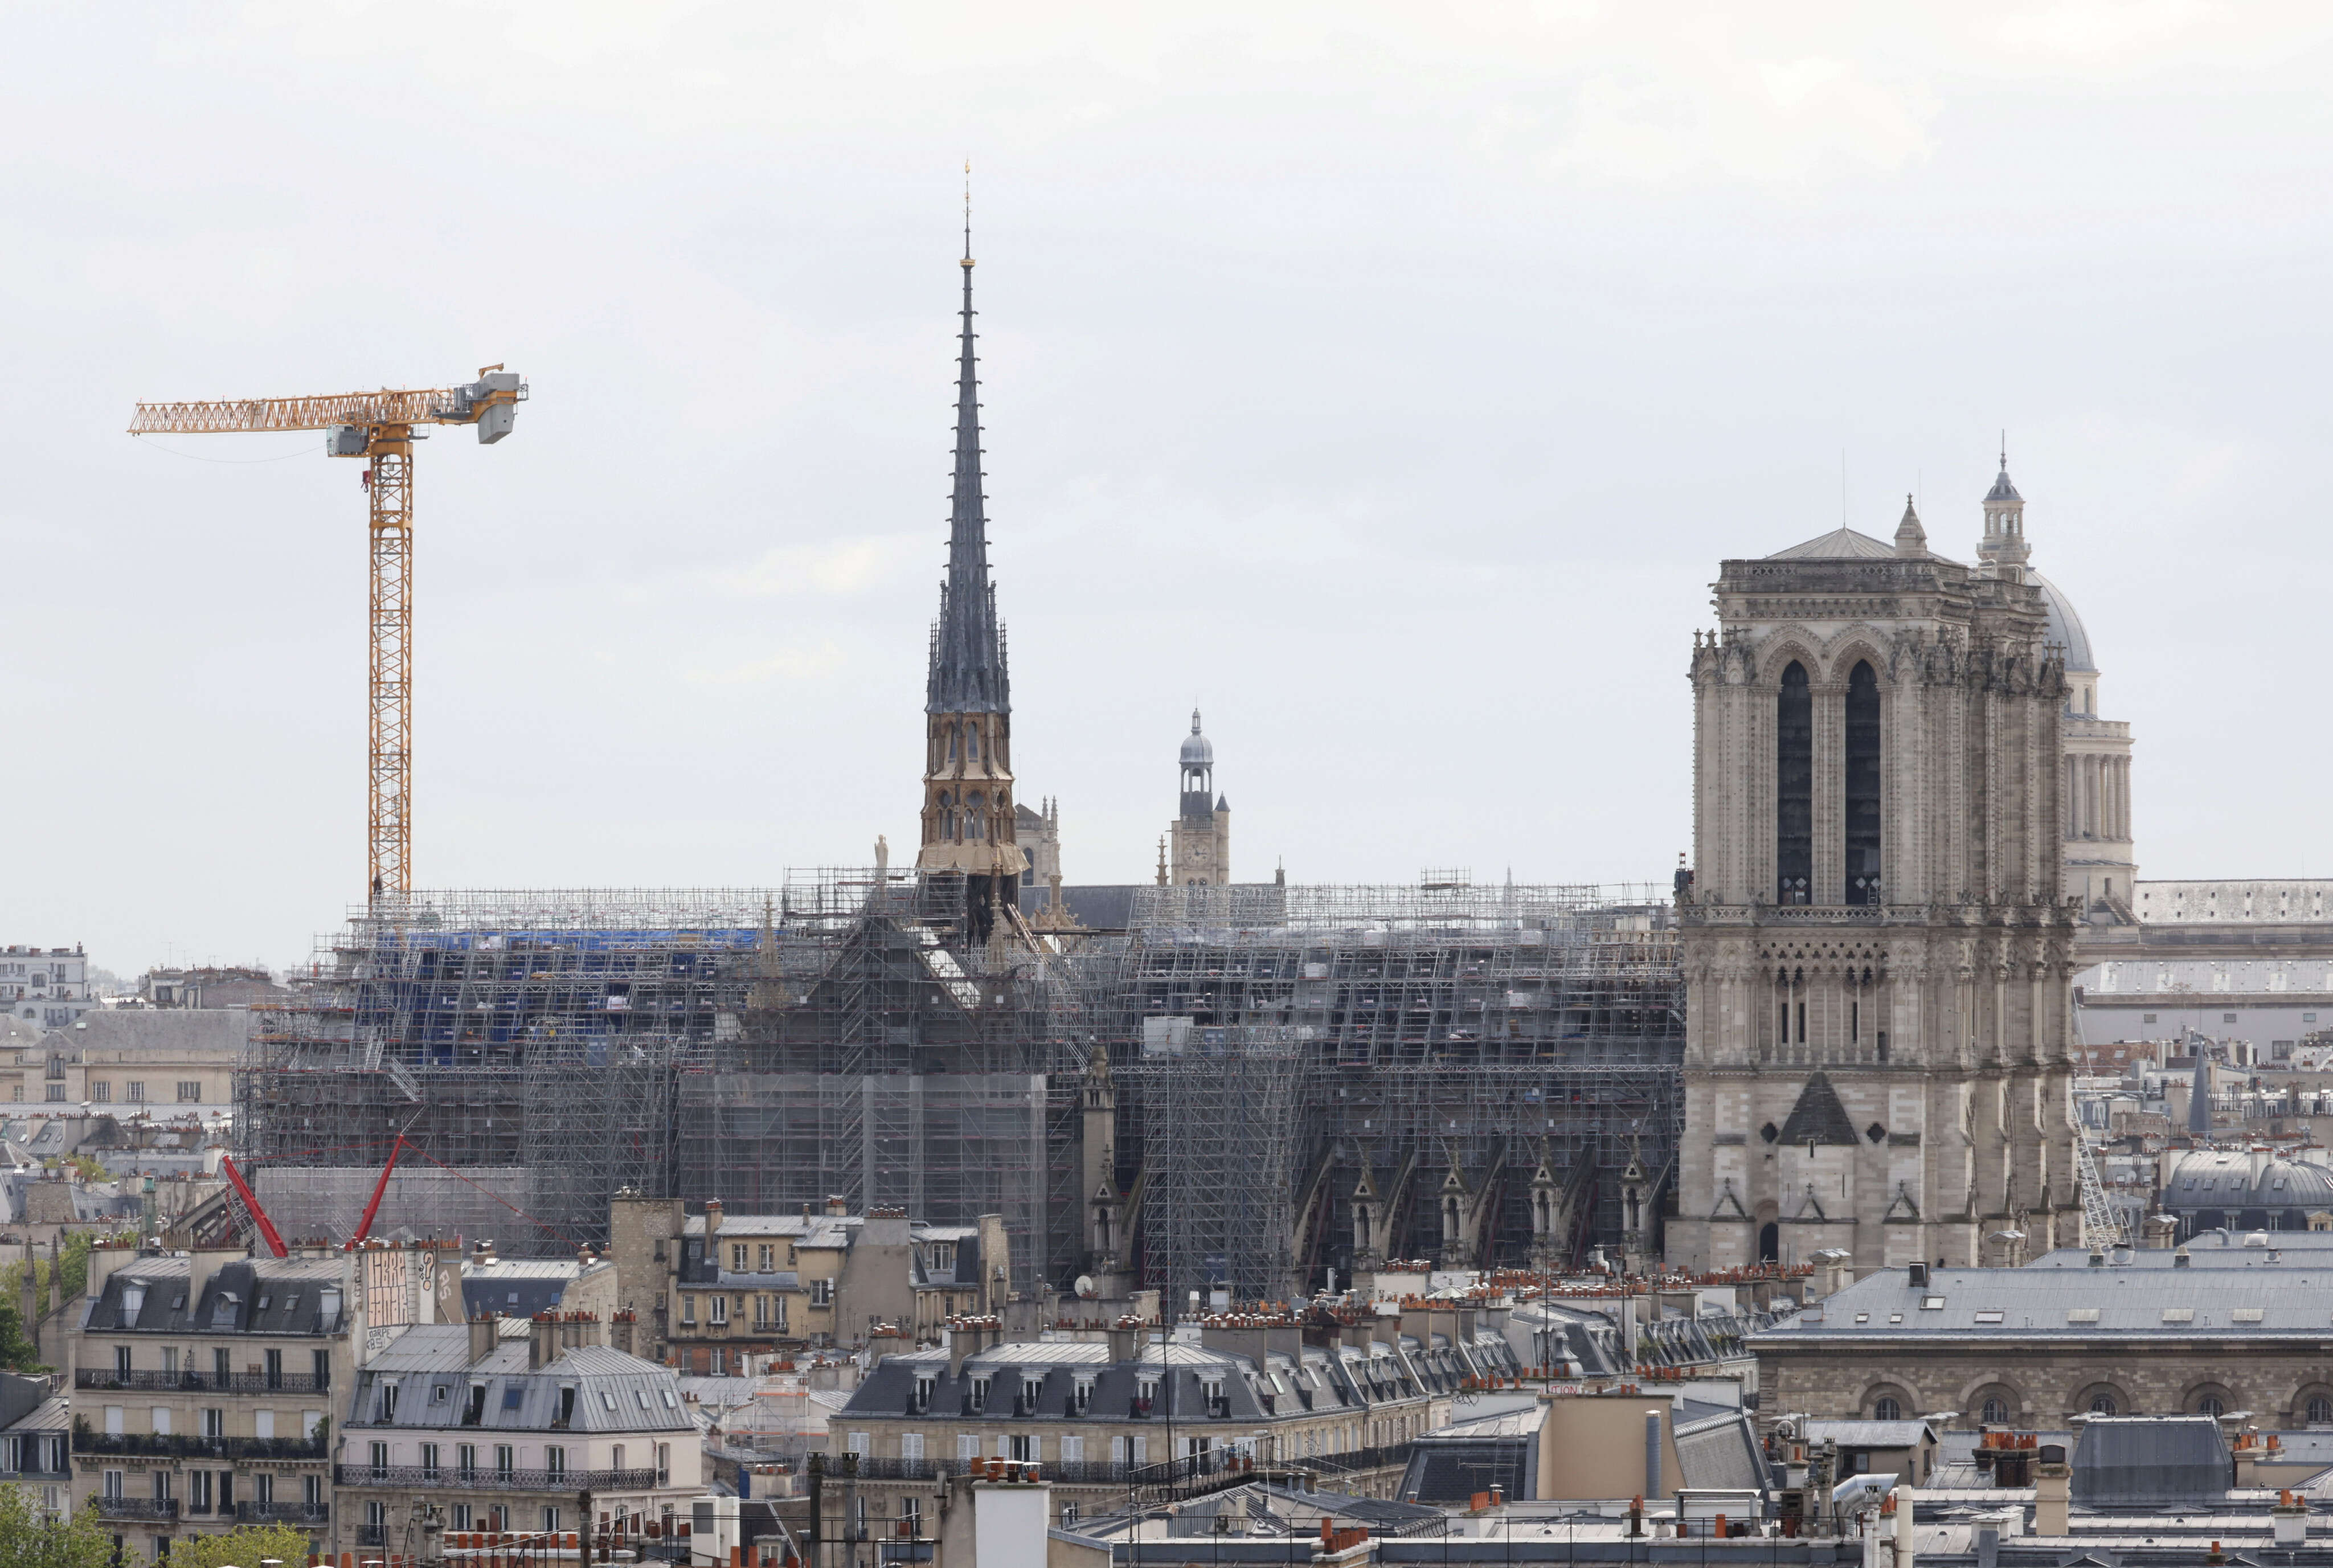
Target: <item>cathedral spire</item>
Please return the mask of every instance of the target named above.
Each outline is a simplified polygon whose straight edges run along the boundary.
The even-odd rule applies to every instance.
[[[943,585],[940,612],[932,632],[926,713],[1010,712],[1009,681],[1003,633],[996,614],[994,591],[987,563],[972,292],[973,261],[969,239],[969,200],[967,192],[964,254],[957,418],[947,574]]]

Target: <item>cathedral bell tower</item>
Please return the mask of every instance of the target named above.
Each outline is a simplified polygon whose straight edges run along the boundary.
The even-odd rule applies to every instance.
[[[1174,885],[1223,886],[1230,882],[1228,799],[1216,794],[1213,784],[1213,744],[1202,734],[1200,712],[1193,709],[1190,735],[1183,741],[1179,754],[1180,793],[1178,818],[1169,826],[1172,842],[1171,879]]]
[[[2072,913],[2061,898],[2059,764],[2066,678],[2041,591],[2024,579],[2021,503],[2004,478],[1985,500],[1985,565],[1975,569],[1933,555],[1909,498],[1892,544],[1843,528],[1768,557],[1724,561],[1715,588],[1718,630],[1695,637],[1689,670],[1695,706],[1695,874],[1677,897],[1686,992],[1685,1123],[1666,1248],[1671,1264],[1701,1270],[1846,1250],[1858,1266],[2005,1262],[2004,1232],[2023,1232],[2027,1254],[2077,1243],[2082,1209],[2074,1159],[2069,1061]]]
[[[917,869],[924,872],[956,872],[966,878],[967,934],[974,941],[986,940],[1004,907],[1018,900],[1018,882],[1028,863],[1017,842],[1011,754],[1009,679],[1005,642],[987,562],[972,303],[973,260],[967,223],[963,270],[958,409],[947,569],[930,641],[926,708],[927,755]]]

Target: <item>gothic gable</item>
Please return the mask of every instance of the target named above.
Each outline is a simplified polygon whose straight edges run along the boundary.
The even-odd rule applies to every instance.
[[[1803,1144],[1811,1140],[1817,1144],[1855,1147],[1860,1140],[1838,1094],[1825,1073],[1818,1072],[1809,1080],[1783,1127],[1779,1141],[1785,1144]]]

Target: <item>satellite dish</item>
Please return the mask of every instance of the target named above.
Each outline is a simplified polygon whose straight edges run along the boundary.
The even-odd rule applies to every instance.
[[[1094,1283],[1090,1276],[1082,1275],[1075,1280],[1073,1288],[1077,1296],[1082,1299],[1091,1299],[1095,1294]]]

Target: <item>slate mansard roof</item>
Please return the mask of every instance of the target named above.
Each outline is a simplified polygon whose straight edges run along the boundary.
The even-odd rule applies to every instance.
[[[1926,1287],[1913,1287],[1904,1268],[1877,1271],[1786,1323],[1752,1335],[1750,1348],[1762,1354],[1849,1344],[2021,1341],[2094,1341],[2103,1337],[2147,1341],[2328,1339],[2333,1336],[2333,1259],[2249,1269],[2101,1266],[2077,1269],[1934,1269]]]
[[[190,1264],[186,1256],[142,1255],[109,1275],[101,1295],[85,1308],[82,1332],[331,1336],[344,1330],[348,1303],[343,1297],[341,1264],[335,1258],[242,1261],[224,1265],[207,1280],[198,1301],[189,1302]]]
[[[887,1358],[869,1372],[844,1409],[845,1416],[918,1417],[1141,1421],[1163,1419],[1170,1405],[1177,1419],[1278,1419],[1368,1407],[1455,1390],[1466,1376],[1513,1370],[1512,1353],[1496,1335],[1480,1335],[1465,1352],[1443,1341],[1426,1346],[1407,1336],[1395,1345],[1305,1347],[1299,1355],[1268,1352],[1261,1364],[1247,1355],[1183,1343],[1146,1345],[1136,1361],[1113,1361],[1107,1344],[1066,1340],[1004,1343],[967,1357],[958,1373],[949,1373],[947,1352],[931,1351]],[[1147,1412],[1137,1406],[1146,1381],[1156,1389]],[[1204,1391],[1209,1384],[1221,1387],[1221,1402],[1211,1409]],[[974,1403],[974,1382],[988,1382],[986,1401]],[[1080,1385],[1090,1390],[1083,1409],[1073,1408]],[[917,1398],[920,1382],[930,1383],[928,1403]]]
[[[484,1359],[470,1361],[467,1324],[436,1324],[409,1327],[362,1370],[346,1418],[348,1427],[444,1429],[467,1426],[481,1431],[598,1432],[689,1431],[696,1428],[674,1371],[605,1346],[573,1346],[542,1366],[530,1369],[528,1339],[504,1339]],[[464,1421],[474,1384],[485,1390],[476,1421]],[[385,1385],[398,1385],[394,1417],[384,1420]],[[572,1401],[562,1400],[562,1390],[572,1389]]]

